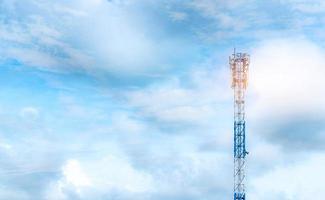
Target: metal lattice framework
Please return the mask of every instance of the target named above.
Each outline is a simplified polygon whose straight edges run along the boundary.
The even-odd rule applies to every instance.
[[[245,187],[245,169],[246,155],[249,153],[246,151],[245,130],[245,93],[247,86],[248,75],[249,61],[249,55],[245,53],[237,53],[235,51],[229,59],[229,62],[232,73],[232,87],[234,90],[234,200],[246,200]]]

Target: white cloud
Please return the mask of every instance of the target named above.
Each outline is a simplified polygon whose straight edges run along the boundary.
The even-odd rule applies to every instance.
[[[155,172],[157,181],[156,184],[157,192],[163,195],[180,196],[190,196],[199,199],[203,198],[208,199],[214,199],[217,195],[221,199],[228,195],[231,196],[231,184],[232,170],[228,170],[232,164],[231,156],[223,153],[187,152],[181,152],[183,153],[176,154],[169,158],[173,168],[169,169],[167,165],[167,171],[162,165],[161,169]],[[224,192],[222,193],[217,192],[210,194],[211,190],[219,190]]]
[[[323,172],[323,167],[325,163],[325,156],[321,154],[311,156],[308,160],[302,160],[296,164],[288,165],[284,167],[278,167],[272,171],[259,177],[253,179],[249,185],[251,189],[249,191],[249,197],[254,200],[264,199],[269,200],[277,199],[282,200],[296,199],[297,200],[304,200],[308,199],[319,200],[323,199],[323,181],[325,177]]]
[[[66,164],[63,167],[62,171],[65,178],[65,181],[69,184],[71,184],[76,187],[79,188],[79,187],[90,186],[91,184],[89,180],[89,179],[85,173],[81,168],[80,164],[78,160],[75,160],[71,159],[73,160],[68,160]]]
[[[323,76],[325,69],[322,64],[325,62],[324,55],[324,50],[320,48],[315,44],[306,40],[297,38],[299,39],[277,40],[270,40],[261,44],[253,50],[251,59],[250,74],[250,84],[248,92],[252,95],[251,101],[253,101],[249,107],[251,115],[260,118],[272,115],[281,116],[281,114],[288,114],[296,112],[300,113],[323,112],[325,99],[324,88],[325,82]]]
[[[148,117],[152,117],[161,122],[189,122],[194,124],[198,123],[198,124],[207,122],[207,120],[217,116],[219,111],[221,112],[222,108],[218,108],[217,104],[222,102],[230,97],[231,93],[230,87],[225,86],[229,81],[229,73],[224,70],[215,71],[195,70],[188,74],[188,83],[191,87],[181,86],[181,80],[174,78],[176,79],[171,79],[159,85],[153,85],[147,88],[132,92],[127,94],[128,100],[130,105],[140,109],[143,115]]]
[[[152,177],[144,172],[142,172],[133,167],[125,157],[119,157],[111,155],[112,156],[108,156],[97,162],[97,166],[89,166],[90,172],[94,183],[98,184],[103,192],[109,190],[124,190],[131,193],[138,193],[149,192],[153,189],[152,186]]]
[[[112,124],[109,129],[113,132],[117,133],[118,134],[125,134],[125,133],[130,137],[132,137],[128,134],[140,134],[146,132],[146,123],[141,122],[135,119],[132,119],[129,115],[128,117],[128,113],[118,112],[120,113],[113,113],[112,116]]]
[[[252,49],[247,104],[247,119],[249,130],[248,135],[253,135],[249,140],[250,152],[248,160],[254,163],[247,165],[251,168],[250,172],[256,177],[250,177],[248,195],[253,199],[302,199],[323,199],[319,195],[321,191],[320,181],[323,177],[316,175],[321,171],[319,167],[324,160],[324,155],[317,155],[303,154],[314,148],[318,148],[318,140],[323,141],[323,131],[318,124],[324,119],[325,98],[324,89],[325,82],[323,77],[325,73],[324,62],[324,49],[317,44],[304,38],[292,38],[290,39],[272,39],[261,42]],[[299,123],[299,128],[295,129],[295,123]],[[295,149],[294,144],[299,144]],[[298,153],[299,149],[303,151]]]
[[[29,49],[27,48],[8,48],[7,52],[4,54],[9,58],[14,58],[29,66],[38,67],[44,67],[44,69],[48,69],[55,70],[55,69],[59,64],[58,60],[54,57],[41,51]]]
[[[68,160],[66,164],[63,166],[62,171],[63,177],[55,183],[50,184],[46,195],[48,199],[69,199],[69,195],[76,195],[82,199],[96,198],[96,197],[100,198],[103,196],[110,196],[117,192],[121,192],[123,194],[128,194],[147,193],[153,190],[152,185],[152,179],[150,175],[136,169],[121,155],[118,156],[110,155],[101,159],[89,160],[82,162],[74,159]]]
[[[216,19],[217,25],[218,27],[222,29],[226,28],[231,28],[236,30],[241,29],[245,27],[247,22],[247,19],[243,18],[242,17],[240,21],[235,14],[236,13],[245,6],[250,5],[251,2],[243,1],[242,0],[238,1],[228,1],[220,0],[222,1],[208,0],[193,0],[188,3],[189,7],[190,7],[196,10],[202,15],[206,17]]]
[[[85,68],[90,65],[91,59],[87,53],[73,47],[73,44],[64,41],[64,30],[60,29],[57,24],[51,23],[48,22],[48,15],[41,16],[36,14],[34,15],[29,15],[25,14],[24,20],[19,20],[15,18],[11,19],[9,22],[1,21],[0,22],[2,28],[0,32],[0,39],[3,45],[1,46],[0,51],[5,59],[15,59],[26,65],[43,69],[54,71],[65,69],[66,70],[72,67]],[[55,11],[51,11],[50,13]]]
[[[1,21],[0,39],[4,45],[0,50],[5,58],[16,59],[24,64],[38,67],[42,69],[49,68],[53,70],[83,70],[94,72],[100,69],[117,72],[127,72],[140,73],[150,71],[159,71],[170,67],[168,61],[176,58],[175,51],[179,55],[184,54],[178,50],[183,43],[173,38],[163,37],[156,38],[157,28],[161,29],[160,25],[149,23],[145,19],[150,17],[147,13],[140,10],[137,2],[131,1],[108,1],[100,0],[92,1],[88,0],[50,3],[38,0],[28,2],[23,7],[19,1],[12,4],[14,9],[7,9],[3,6],[3,15],[15,15],[12,13],[20,13],[20,17],[13,18],[8,22]],[[179,19],[185,16],[178,14],[175,17]],[[31,14],[28,8],[36,11]]]
[[[86,29],[79,30],[87,37],[87,41],[84,41],[90,51],[96,52],[97,61],[100,68],[116,71],[124,71],[141,72],[160,63],[156,62],[160,53],[157,47],[159,43],[151,37],[152,30],[147,29],[151,26],[148,26],[140,19],[142,17],[130,8],[113,3],[109,3],[99,7],[93,12],[91,14],[89,18],[85,18],[83,25]],[[93,27],[90,30],[89,26]]]

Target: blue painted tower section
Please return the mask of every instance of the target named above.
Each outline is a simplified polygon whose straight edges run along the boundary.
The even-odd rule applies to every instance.
[[[248,153],[246,150],[246,135],[245,130],[246,126],[245,117],[245,93],[247,85],[248,74],[249,60],[249,55],[244,53],[237,53],[235,51],[229,59],[230,66],[232,73],[232,87],[234,90],[234,200],[246,200],[245,185],[245,177],[246,179],[245,168],[246,156]]]

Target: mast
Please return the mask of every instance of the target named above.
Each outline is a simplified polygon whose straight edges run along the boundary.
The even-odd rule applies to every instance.
[[[245,176],[246,178],[245,169],[246,156],[248,153],[246,150],[246,140],[245,125],[246,127],[245,118],[245,93],[247,86],[248,75],[249,61],[249,55],[245,53],[236,53],[235,48],[233,54],[229,58],[229,62],[232,73],[232,87],[234,91],[234,200],[246,200],[245,187]]]

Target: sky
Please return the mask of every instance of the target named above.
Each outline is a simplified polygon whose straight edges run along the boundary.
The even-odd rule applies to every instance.
[[[0,0],[0,200],[194,200],[233,199],[233,92],[231,88],[228,58],[234,48],[251,55],[246,103],[247,147],[250,153],[247,157],[247,198],[254,200],[323,200],[325,153],[325,78],[325,3],[320,0],[160,0],[64,0],[56,1],[34,0]]]

